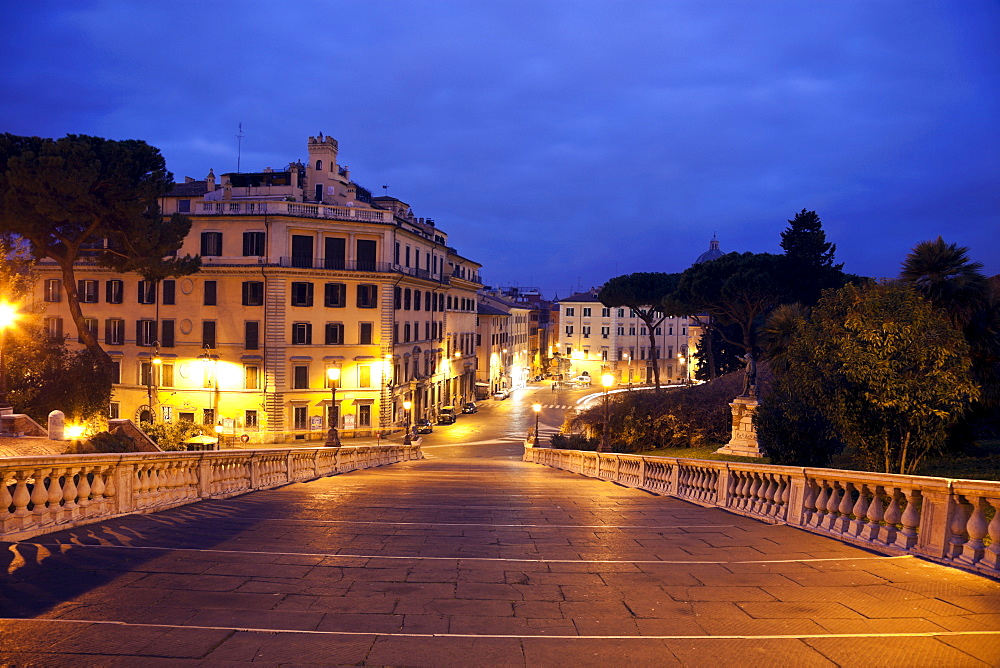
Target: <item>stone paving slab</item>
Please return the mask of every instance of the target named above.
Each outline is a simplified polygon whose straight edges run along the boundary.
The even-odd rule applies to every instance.
[[[0,547],[0,663],[18,665],[176,665],[191,664],[514,666],[700,665],[1000,666],[1000,582],[908,557],[884,557],[827,538],[519,461],[514,451],[479,446],[454,456],[402,463],[60,532]]]

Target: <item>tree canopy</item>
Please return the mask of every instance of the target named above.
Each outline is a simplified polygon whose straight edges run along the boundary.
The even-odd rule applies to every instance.
[[[627,307],[635,311],[640,319],[645,323],[649,339],[650,359],[652,364],[655,386],[660,388],[659,364],[659,351],[656,345],[655,330],[668,315],[685,315],[682,305],[672,299],[680,279],[680,275],[660,272],[639,272],[611,278],[601,289],[597,298],[607,307]]]
[[[172,177],[159,150],[139,140],[113,140],[83,135],[69,135],[57,140],[4,134],[0,136],[0,234],[13,234],[25,241],[33,258],[53,260],[59,265],[69,307],[82,343],[100,359],[109,362],[95,336],[85,326],[77,294],[74,263],[85,254],[97,264],[123,272],[137,272],[148,280],[194,273],[200,266],[200,257],[175,257],[190,227],[190,220],[178,214],[164,218],[158,200],[172,188]]]
[[[843,264],[833,264],[836,245],[826,241],[820,218],[815,211],[803,209],[788,221],[789,227],[781,233],[780,247],[784,250],[788,274],[792,278],[789,299],[809,306],[816,303],[824,289],[841,287],[845,282],[842,270]]]

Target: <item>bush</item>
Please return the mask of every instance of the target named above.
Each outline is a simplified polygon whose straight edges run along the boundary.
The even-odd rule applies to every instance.
[[[186,450],[185,441],[192,437],[205,434],[214,435],[209,428],[187,421],[174,423],[157,423],[141,422],[138,427],[164,451]]]
[[[582,434],[563,434],[557,433],[552,435],[551,440],[551,447],[559,449],[577,450],[590,451],[596,451],[599,441],[598,439],[591,439]]]
[[[96,453],[126,453],[135,451],[135,447],[132,439],[121,430],[116,428],[113,432],[103,431],[96,434],[87,439],[88,446]]]

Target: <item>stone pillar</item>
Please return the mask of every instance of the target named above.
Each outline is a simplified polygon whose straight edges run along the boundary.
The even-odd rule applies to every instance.
[[[732,429],[730,442],[716,451],[717,453],[745,457],[762,458],[763,454],[759,446],[752,420],[753,414],[758,405],[756,397],[738,396],[730,405],[732,412]]]
[[[63,412],[58,410],[52,410],[48,416],[48,438],[51,440],[66,440],[65,435],[65,417]]]

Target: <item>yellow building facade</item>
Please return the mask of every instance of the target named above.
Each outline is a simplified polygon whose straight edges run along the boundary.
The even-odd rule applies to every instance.
[[[82,311],[117,367],[110,415],[141,421],[190,421],[221,427],[224,438],[260,444],[323,439],[334,423],[345,437],[384,434],[405,425],[403,401],[412,403],[410,419],[433,418],[439,407],[473,398],[475,391],[476,296],[481,265],[459,255],[433,220],[415,217],[407,204],[391,197],[375,197],[351,180],[349,170],[337,163],[338,143],[321,134],[308,140],[309,163],[291,163],[285,170],[227,174],[182,182],[162,201],[163,214],[184,213],[193,223],[179,254],[202,255],[202,269],[194,275],[154,282],[79,262],[76,269]],[[35,299],[44,303],[49,334],[76,337],[55,264],[40,264]]]

